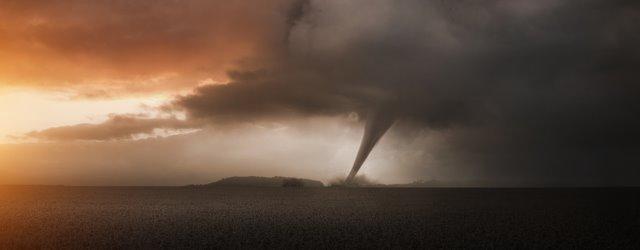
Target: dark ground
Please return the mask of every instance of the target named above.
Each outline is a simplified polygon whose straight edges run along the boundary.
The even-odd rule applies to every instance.
[[[398,247],[421,248],[427,247],[444,248],[618,248],[640,249],[640,189],[633,188],[605,189],[465,189],[390,188],[348,189],[320,188],[299,189],[277,188],[214,188],[210,189],[168,188],[14,187],[0,187],[0,249],[13,248],[165,248],[231,247],[248,248],[262,247],[273,248],[351,248],[356,247],[383,248]]]

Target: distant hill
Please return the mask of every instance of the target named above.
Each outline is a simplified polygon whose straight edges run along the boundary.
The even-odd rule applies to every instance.
[[[218,181],[203,185],[201,187],[324,187],[323,183],[319,181],[308,179],[297,178],[276,176],[274,177],[246,176],[244,177],[232,177],[224,178]]]

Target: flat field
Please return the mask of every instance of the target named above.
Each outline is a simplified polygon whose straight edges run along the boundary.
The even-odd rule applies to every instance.
[[[402,247],[407,248],[589,248],[640,249],[640,189],[632,188],[537,189],[411,188],[216,188],[204,189],[164,187],[28,187],[0,186],[0,249],[15,248],[152,248],[263,248],[353,248],[357,247],[380,248]]]

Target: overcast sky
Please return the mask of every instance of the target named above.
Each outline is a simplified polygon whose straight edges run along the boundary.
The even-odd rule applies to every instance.
[[[177,185],[207,182],[233,175],[296,176],[327,181],[349,173],[366,125],[384,135],[359,172],[384,184],[434,179],[454,183],[480,183],[488,185],[640,185],[640,130],[640,48],[640,4],[635,1],[559,0],[449,1],[339,0],[191,1],[4,1],[0,3],[0,119],[0,184],[130,185]],[[389,131],[372,114],[392,122]]]

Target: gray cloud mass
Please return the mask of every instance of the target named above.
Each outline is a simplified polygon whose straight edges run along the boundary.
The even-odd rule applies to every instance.
[[[633,1],[377,1],[312,1],[300,5],[289,20],[290,28],[284,48],[280,56],[262,63],[262,67],[233,71],[230,84],[198,87],[192,94],[179,97],[173,105],[188,112],[189,117],[224,122],[282,115],[332,115],[356,112],[366,117],[367,110],[383,103],[395,113],[399,121],[411,123],[414,130],[448,130],[447,149],[436,155],[440,166],[478,173],[479,178],[519,180],[525,182],[588,184],[631,184],[640,181],[638,140],[640,136],[640,92],[638,67],[640,63],[639,37],[640,4]]]

